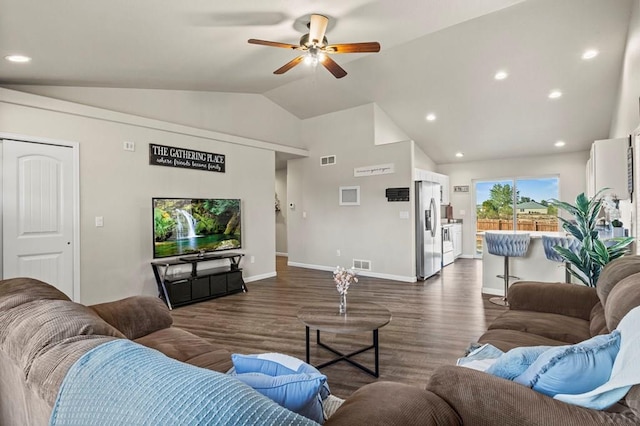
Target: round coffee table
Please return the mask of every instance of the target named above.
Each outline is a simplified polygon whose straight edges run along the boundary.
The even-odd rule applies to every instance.
[[[350,302],[347,307],[347,312],[340,315],[337,300],[336,303],[323,303],[312,306],[304,306],[300,308],[297,314],[298,319],[306,325],[306,362],[310,364],[310,328],[316,329],[316,343],[339,357],[316,366],[319,369],[343,360],[374,376],[379,378],[379,352],[378,329],[391,322],[391,314],[388,309],[378,304],[366,302]],[[340,352],[321,342],[320,337],[321,331],[339,334],[348,334],[362,332],[373,332],[373,341],[371,345],[346,354]],[[372,349],[374,350],[375,358],[375,368],[372,370],[351,359],[351,357]]]

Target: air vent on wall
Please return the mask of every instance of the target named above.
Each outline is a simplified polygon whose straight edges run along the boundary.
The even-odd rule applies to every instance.
[[[371,269],[371,261],[367,260],[353,259],[353,269],[364,270],[370,271]]]
[[[334,155],[328,155],[330,156],[325,156],[320,158],[320,165],[322,166],[335,165],[336,163],[336,156]]]

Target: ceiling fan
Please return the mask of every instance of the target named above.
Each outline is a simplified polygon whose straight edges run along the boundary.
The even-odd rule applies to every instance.
[[[320,63],[337,78],[341,78],[347,75],[346,71],[332,59],[327,55],[337,53],[367,53],[380,51],[380,44],[377,42],[372,42],[337,44],[329,45],[325,33],[329,19],[325,16],[317,14],[312,14],[308,23],[309,33],[305,34],[301,37],[299,45],[254,39],[247,40],[251,44],[255,44],[289,49],[301,51],[303,53],[273,72],[276,74],[283,74],[301,62],[307,62],[314,65]]]

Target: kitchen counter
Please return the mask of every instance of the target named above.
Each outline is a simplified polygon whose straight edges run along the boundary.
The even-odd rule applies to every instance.
[[[541,239],[543,235],[547,236],[556,237],[565,237],[569,235],[565,232],[561,231],[562,232],[542,231],[524,231],[502,230],[492,230],[488,231],[480,231],[475,234],[479,236],[483,236],[487,232],[493,233],[512,234],[529,234],[532,240],[535,239]]]
[[[517,281],[525,281],[565,282],[565,270],[564,263],[551,261],[546,258],[541,236],[564,237],[568,234],[564,232],[522,231],[513,231],[487,231],[485,232],[510,234],[517,233],[530,233],[531,239],[526,257],[509,257],[510,267],[509,273],[520,278],[510,280],[510,285]],[[483,284],[482,293],[504,296],[504,280],[495,276],[504,273],[504,257],[491,254],[487,252],[484,237],[485,231],[476,234],[483,237],[483,251],[482,255],[483,269]]]

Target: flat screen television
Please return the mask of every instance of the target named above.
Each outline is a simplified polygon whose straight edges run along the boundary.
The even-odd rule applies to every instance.
[[[153,236],[154,258],[158,258],[241,248],[241,199],[165,198],[153,198]]]

